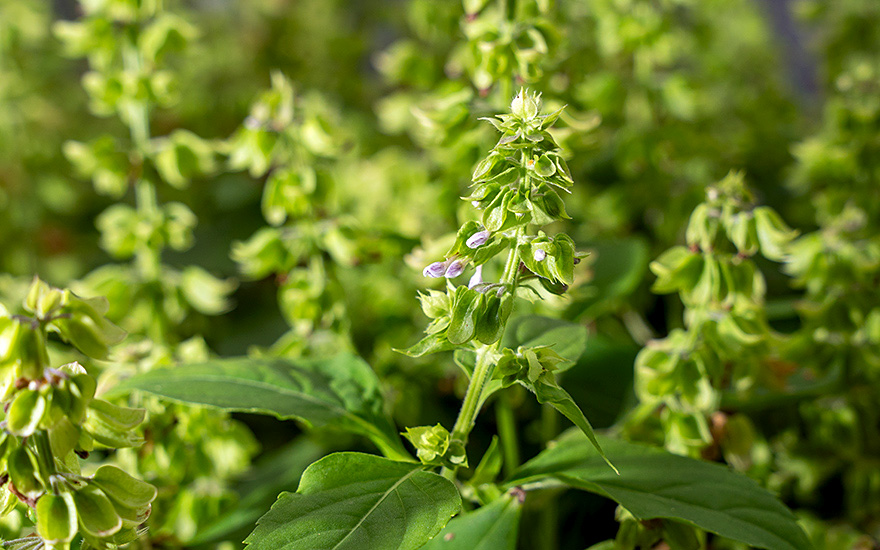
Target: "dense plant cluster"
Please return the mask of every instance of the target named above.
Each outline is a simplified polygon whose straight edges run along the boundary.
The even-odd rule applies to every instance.
[[[874,0],[801,0],[773,6],[754,0],[406,0],[224,0],[216,3],[161,0],[5,0],[0,3],[0,243],[0,541],[4,548],[416,549],[679,550],[866,550],[880,546],[880,292],[880,8]],[[793,74],[796,57],[814,74]]]

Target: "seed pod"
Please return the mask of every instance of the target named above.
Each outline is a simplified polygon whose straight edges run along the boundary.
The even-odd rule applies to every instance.
[[[32,327],[29,322],[25,323],[15,320],[15,331],[11,336],[9,355],[15,368],[15,378],[23,378],[30,380],[42,378],[44,370],[49,362],[45,334],[41,329]]]
[[[91,481],[92,484],[100,488],[114,503],[131,509],[142,510],[148,508],[150,504],[157,496],[157,491],[155,487],[131,476],[119,468],[111,465],[102,465],[96,472]]]
[[[37,527],[37,532],[46,543],[68,543],[72,541],[77,532],[77,510],[71,493],[64,492],[58,495],[48,494],[41,497],[36,503]]]
[[[35,499],[44,493],[44,485],[37,476],[37,468],[35,459],[26,447],[19,447],[11,452],[8,459],[8,470],[11,481],[16,490],[24,496],[31,499]]]
[[[111,448],[117,448],[135,446],[142,442],[137,434],[132,430],[144,420],[145,410],[117,406],[100,399],[92,399],[83,426],[96,441]]]
[[[27,389],[22,389],[16,396],[10,405],[7,415],[7,430],[14,435],[21,437],[27,437],[33,434],[46,412],[48,404],[46,397],[39,391]]]
[[[74,500],[81,530],[90,535],[101,538],[112,536],[122,528],[122,520],[112,503],[104,493],[96,486],[90,484],[81,488],[74,493]]]
[[[96,389],[96,381],[88,374],[81,373],[73,376],[70,380],[69,386],[72,398],[71,406],[68,412],[68,416],[71,422],[75,424],[81,424],[86,416],[87,408],[93,399]]]

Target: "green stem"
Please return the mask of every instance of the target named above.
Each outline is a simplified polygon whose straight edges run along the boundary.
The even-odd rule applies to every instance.
[[[157,227],[162,221],[162,214],[155,184],[142,176],[144,162],[149,153],[151,145],[150,118],[151,106],[147,100],[134,100],[124,103],[119,117],[129,126],[133,153],[133,171],[137,176],[135,183],[135,202],[139,220],[145,220],[152,227]],[[154,342],[164,344],[168,343],[169,324],[164,305],[164,293],[161,285],[162,267],[161,258],[162,246],[152,233],[135,249],[134,265],[152,303],[153,314],[148,334]],[[137,44],[137,30],[131,27],[122,50],[122,58],[124,70],[139,77],[144,71],[144,61]]]
[[[473,428],[478,413],[478,409],[486,383],[490,380],[495,366],[494,356],[498,346],[497,342],[477,349],[477,359],[474,371],[471,377],[460,412],[453,429],[452,437],[466,444],[470,432]]]
[[[147,101],[127,101],[122,107],[121,118],[129,127],[131,137],[134,148],[142,160],[149,148],[150,138],[150,109]],[[137,36],[129,36],[122,50],[123,64],[125,71],[132,73],[139,77],[143,69],[143,58],[137,46]]]
[[[54,458],[48,436],[48,431],[40,430],[33,433],[30,438],[34,445],[36,452],[37,461],[41,476],[46,482],[52,484],[51,479],[57,472],[55,465]]]
[[[492,378],[496,362],[496,353],[500,343],[500,339],[494,343],[477,348],[477,359],[460,411],[452,432],[452,438],[461,441],[463,445],[467,444],[469,434],[473,428],[480,408],[484,400],[484,391],[487,384]],[[510,250],[500,283],[510,285],[509,292],[515,297],[519,271],[519,259],[517,253],[517,246],[524,232],[524,227],[520,226],[516,231],[514,241]],[[443,470],[444,475],[450,479],[454,478],[456,470],[452,468]]]
[[[504,391],[499,397],[496,403],[496,421],[498,429],[503,458],[503,466],[505,477],[510,477],[519,465],[520,459],[516,422],[511,401],[511,395],[509,391]]]
[[[558,512],[558,498],[552,498],[542,504],[539,514],[539,520],[538,531],[541,543],[542,550],[555,550],[559,547],[558,532],[559,513]]]

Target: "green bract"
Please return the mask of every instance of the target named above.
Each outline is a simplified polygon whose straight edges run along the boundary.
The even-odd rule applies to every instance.
[[[134,430],[144,419],[144,410],[116,406],[95,397],[96,382],[79,363],[71,363],[55,368],[50,367],[46,336],[47,331],[55,331],[85,354],[106,358],[109,345],[118,341],[125,333],[105,318],[106,302],[79,298],[68,290],[54,288],[35,278],[24,302],[24,311],[35,316],[10,316],[5,311],[0,324],[14,323],[14,334],[8,337],[5,359],[13,376],[3,397],[6,414],[0,444],[0,475],[9,480],[9,493],[34,509],[37,541],[47,548],[68,549],[77,534],[95,548],[105,548],[116,543],[122,528],[136,529],[149,517],[156,490],[151,485],[133,478],[121,470],[104,465],[93,477],[81,475],[78,456],[86,456],[97,441],[109,449],[141,443]],[[4,506],[4,516],[11,507]]]

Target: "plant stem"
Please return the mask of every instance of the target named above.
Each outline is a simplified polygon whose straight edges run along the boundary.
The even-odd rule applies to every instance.
[[[468,436],[474,425],[485,384],[491,379],[495,364],[494,356],[498,346],[497,342],[493,344],[482,346],[477,350],[477,358],[475,368],[470,380],[460,412],[453,429],[452,437],[461,441],[466,445]]]
[[[145,100],[136,100],[124,105],[120,117],[129,127],[133,150],[134,168],[137,178],[134,184],[136,209],[140,219],[158,223],[163,214],[160,208],[155,184],[142,176],[144,162],[150,150],[150,104]],[[168,321],[165,314],[164,295],[160,281],[162,273],[161,254],[161,244],[151,235],[135,249],[134,265],[135,270],[145,285],[152,301],[153,312],[149,335],[153,341],[165,344],[168,340]],[[122,51],[124,69],[139,76],[144,66],[143,58],[137,46],[136,30],[131,30]]]
[[[555,550],[559,547],[558,532],[558,523],[559,519],[558,508],[558,498],[551,498],[541,506],[538,522],[539,522],[538,529],[542,550]]]
[[[57,470],[55,465],[54,458],[47,432],[43,430],[37,430],[29,437],[35,446],[37,460],[41,475],[47,483],[51,483],[52,476],[56,474]]]
[[[510,477],[518,466],[520,461],[516,423],[513,411],[510,390],[501,393],[496,403],[496,421],[498,429],[503,458],[503,466],[505,477]]]
[[[452,432],[452,438],[461,441],[463,445],[467,444],[468,436],[473,427],[480,408],[484,400],[483,394],[487,383],[492,379],[496,362],[496,353],[500,343],[500,339],[494,343],[477,348],[477,359],[460,411]],[[510,285],[509,292],[515,297],[516,288],[519,270],[519,261],[517,253],[517,246],[524,232],[524,227],[520,226],[516,231],[501,280],[502,284]],[[451,479],[455,477],[455,469],[444,469],[444,475]]]

